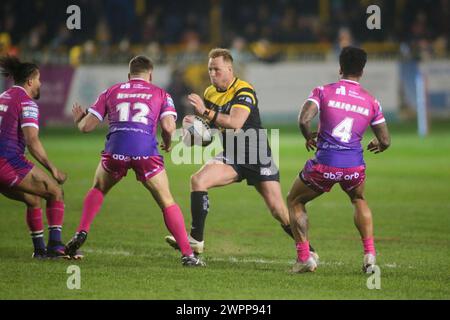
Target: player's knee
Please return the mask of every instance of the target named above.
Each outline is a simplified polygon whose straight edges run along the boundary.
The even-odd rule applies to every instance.
[[[288,210],[284,203],[282,199],[279,199],[274,197],[269,199],[268,198],[267,204],[268,202],[268,206],[273,216],[277,217],[281,217],[289,215],[288,214]]]
[[[351,195],[351,202],[354,204],[356,204],[362,201],[364,201],[365,203],[366,200],[364,196],[364,194],[360,194],[359,193]]]
[[[207,189],[207,184],[206,186],[205,180],[202,176],[198,174],[193,174],[195,175],[192,175],[190,180],[191,184],[191,190],[194,191],[203,191]]]
[[[291,192],[289,192],[286,198],[286,201],[289,207],[291,207],[295,205],[295,198]]]
[[[93,184],[91,189],[97,189],[99,191],[104,195],[106,195],[108,192],[107,188],[106,188],[104,183],[101,182],[103,181],[95,180]]]
[[[270,210],[273,217],[285,225],[288,225],[289,223],[289,212],[286,207],[285,207],[281,205],[270,206]]]
[[[55,183],[56,184],[53,184],[47,185],[46,191],[44,196],[43,197],[48,201],[63,201],[64,195],[63,191],[61,187]]]
[[[173,200],[175,199],[163,199],[165,200],[157,201],[157,202],[161,210],[166,210],[166,209],[175,205],[177,205],[177,203]]]
[[[171,193],[170,192],[166,192],[164,193],[160,193],[158,197],[156,197],[156,200],[159,206],[163,211],[164,209],[174,205],[176,203]]]
[[[293,193],[288,193],[288,195],[286,199],[289,207],[293,207],[299,204],[301,204],[306,205],[306,204],[308,201],[309,200],[301,196],[292,194]]]
[[[36,209],[41,207],[41,198],[38,196],[32,195],[28,195],[25,197],[25,201],[24,201],[28,208],[34,208]]]
[[[56,194],[57,201],[64,201],[64,192],[62,188],[60,187],[58,187],[58,190]]]

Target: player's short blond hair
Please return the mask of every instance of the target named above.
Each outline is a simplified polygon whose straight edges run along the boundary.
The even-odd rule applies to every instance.
[[[223,57],[223,60],[227,62],[233,63],[233,58],[231,54],[230,50],[222,48],[214,48],[216,49],[212,49],[209,53],[209,57],[210,59],[214,59],[219,57]]]

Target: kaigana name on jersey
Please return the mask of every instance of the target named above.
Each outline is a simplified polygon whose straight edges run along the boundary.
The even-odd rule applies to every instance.
[[[354,105],[338,101],[330,100],[328,104],[328,107],[336,108],[337,109],[341,109],[347,111],[354,112],[367,116],[369,116],[369,109],[356,105]]]

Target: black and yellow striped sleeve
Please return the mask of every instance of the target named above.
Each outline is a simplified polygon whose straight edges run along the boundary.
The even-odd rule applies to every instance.
[[[236,108],[235,107],[244,109],[248,111],[249,112],[256,107],[256,103],[257,103],[254,90],[250,88],[242,88],[236,92],[235,96],[233,100],[232,108]]]

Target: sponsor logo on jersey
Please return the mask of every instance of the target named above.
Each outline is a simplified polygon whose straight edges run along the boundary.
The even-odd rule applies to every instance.
[[[171,107],[175,108],[174,102],[170,95],[167,95],[166,102],[167,100],[167,105]]]
[[[260,175],[265,176],[271,176],[272,174],[272,170],[269,168],[261,168],[260,171]]]
[[[343,181],[341,180],[349,181],[354,179],[358,179],[360,175],[359,174],[358,172],[355,172],[351,174],[346,175],[345,176],[343,172],[325,172],[324,174],[323,172],[323,177],[326,179],[337,181]]]
[[[147,156],[129,156],[118,154],[113,154],[112,157],[114,160],[125,161],[136,160],[134,161],[143,160],[147,160],[151,157]]]
[[[336,94],[339,95],[346,95],[346,90],[345,86],[340,86],[340,87],[336,89]]]
[[[39,112],[38,108],[33,106],[29,106],[27,107],[23,107],[22,110],[22,114],[23,118],[38,120]]]
[[[251,104],[253,103],[253,99],[252,101],[251,97],[247,96],[243,95],[245,96],[239,96],[238,99],[239,102],[246,102]]]
[[[135,89],[148,89],[148,87],[146,87],[146,86],[139,83],[140,84],[134,84],[132,88]]]

